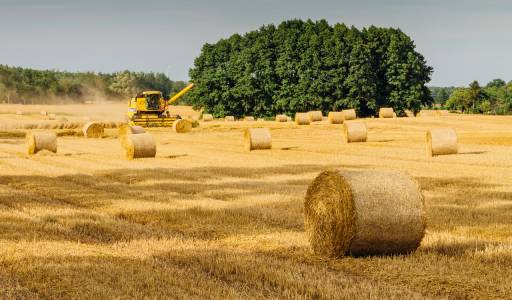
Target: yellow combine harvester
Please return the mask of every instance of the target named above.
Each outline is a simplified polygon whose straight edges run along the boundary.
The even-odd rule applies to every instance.
[[[130,99],[128,106],[128,111],[127,116],[129,125],[147,127],[171,127],[176,120],[182,118],[178,115],[173,115],[168,110],[168,106],[178,100],[190,90],[194,85],[190,84],[167,101],[163,97],[162,92],[158,91],[145,91]]]

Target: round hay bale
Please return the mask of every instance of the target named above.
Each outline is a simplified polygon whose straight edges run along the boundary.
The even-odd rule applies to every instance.
[[[370,255],[405,254],[415,251],[420,244],[425,232],[425,222],[424,201],[418,184],[409,176],[401,172],[391,171],[344,171],[335,170],[324,172],[314,179],[307,192],[305,200],[305,228],[312,249],[316,254],[331,257]]]
[[[344,113],[342,112],[329,112],[328,115],[328,119],[329,123],[334,124],[343,124],[344,122]]]
[[[104,125],[100,123],[96,122],[89,122],[84,125],[82,129],[85,138],[99,138],[103,137],[104,131]]]
[[[367,138],[367,128],[365,123],[363,122],[345,122],[343,128],[344,135],[344,139],[345,143],[362,142],[366,142]]]
[[[202,119],[205,122],[209,122],[214,120],[213,115],[209,114],[203,114]]]
[[[26,142],[28,155],[32,155],[38,153],[39,151],[46,150],[55,153],[57,152],[57,135],[53,132],[29,132],[26,136]]]
[[[253,150],[270,149],[272,148],[272,142],[270,130],[267,128],[249,128],[245,130],[244,137],[244,145],[246,150],[249,151]]]
[[[50,120],[56,120],[56,114],[48,114],[47,119]]]
[[[298,125],[309,125],[311,121],[310,122],[309,114],[307,113],[296,113],[295,116],[295,123]]]
[[[124,157],[129,160],[137,158],[156,157],[156,144],[155,140],[151,134],[147,133],[142,133],[140,134],[131,134],[125,135],[121,137],[121,144],[124,151]]]
[[[259,122],[263,122],[266,120],[263,118],[258,118],[257,121]]]
[[[311,122],[318,122],[323,120],[323,116],[321,111],[309,111],[308,114]]]
[[[344,114],[344,120],[353,120],[357,118],[357,115],[355,109],[347,109],[342,111]]]
[[[245,118],[244,116],[244,121],[249,121],[250,122],[255,121],[254,117],[252,116],[246,116]]]
[[[192,129],[192,122],[188,120],[184,119],[177,119],[173,124],[173,131],[177,133],[186,133],[191,131]]]
[[[405,110],[405,115],[408,117],[415,117],[415,115],[413,111],[409,110]]]
[[[438,129],[431,129],[427,131],[426,136],[426,140],[427,156],[430,157],[440,155],[458,154],[457,134],[455,130],[450,128],[440,128]]]
[[[383,107],[379,109],[379,118],[393,118],[394,116],[394,112],[393,108],[389,107]]]
[[[224,120],[226,121],[224,122],[234,122],[235,120],[234,116],[226,116]]]
[[[287,122],[288,120],[287,116],[282,114],[278,114],[280,115],[276,115],[275,121],[278,122]]]
[[[122,124],[118,126],[118,135],[121,137],[125,135],[134,134],[138,134],[145,133],[145,131],[143,127],[139,126],[131,126],[127,124]]]

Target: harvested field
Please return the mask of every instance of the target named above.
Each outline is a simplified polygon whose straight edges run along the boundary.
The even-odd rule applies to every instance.
[[[150,128],[146,131],[155,138],[158,149],[156,157],[129,161],[123,158],[117,129],[106,129],[103,139],[88,139],[73,135],[59,136],[57,154],[28,156],[24,138],[25,128],[2,131],[0,137],[0,298],[264,298],[322,298],[339,299],[508,298],[512,293],[512,178],[512,117],[448,115],[431,117],[387,119],[365,119],[368,131],[368,142],[344,144],[341,125],[322,121],[312,126],[300,126],[292,122],[226,122],[222,120],[207,122],[185,134],[174,133],[170,128]],[[424,194],[426,228],[425,237],[417,251],[410,255],[358,257],[329,259],[313,255],[304,228],[304,199],[308,186],[319,173],[330,168],[357,171],[405,171],[420,184]],[[124,102],[107,111],[102,105],[66,106],[0,106],[0,124],[43,121],[40,111],[44,110],[77,122],[87,115],[109,120],[102,112],[122,116],[126,108]],[[458,138],[458,154],[428,158],[425,154],[425,136],[427,128],[455,128]],[[272,129],[272,150],[245,152],[242,137],[244,129],[257,125]],[[16,115],[17,109],[25,113],[21,116]]]

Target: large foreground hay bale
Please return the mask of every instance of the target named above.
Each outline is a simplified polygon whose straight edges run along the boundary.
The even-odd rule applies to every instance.
[[[345,122],[343,127],[344,139],[345,143],[362,142],[366,142],[367,138],[367,128],[365,123],[363,122]]]
[[[256,150],[267,149],[271,149],[272,145],[272,142],[270,130],[267,128],[249,128],[245,130],[244,137],[244,146],[247,151]]]
[[[300,112],[295,114],[295,123],[298,125],[309,125],[311,121],[310,122],[309,114],[307,113],[300,113]]]
[[[184,119],[177,119],[173,124],[173,131],[177,133],[186,133],[191,131],[192,129],[192,122],[188,120]]]
[[[155,157],[156,153],[156,143],[154,137],[148,133],[142,133],[140,134],[131,134],[121,137],[121,144],[124,151],[124,157],[129,160],[137,158]]]
[[[431,129],[427,131],[426,136],[426,140],[427,156],[432,157],[432,156],[441,155],[457,154],[458,152],[457,135],[454,129],[448,128],[441,128],[437,129]]]
[[[323,115],[321,111],[309,111],[308,114],[311,122],[318,122],[323,120]]]
[[[348,109],[346,110],[342,110],[342,111],[344,114],[344,120],[353,120],[357,118],[357,115],[355,109]]]
[[[57,135],[53,132],[29,132],[26,136],[27,151],[30,156],[39,152],[39,151],[46,150],[55,153],[57,152]]]
[[[276,115],[275,121],[278,122],[287,122],[288,120],[287,116],[283,114],[280,114]]]
[[[203,114],[202,119],[205,122],[209,122],[214,120],[214,119],[212,114]]]
[[[334,124],[343,124],[344,120],[344,113],[342,112],[329,112],[328,115],[328,119],[329,123]]]
[[[394,112],[393,108],[387,107],[383,107],[379,109],[379,118],[393,118],[394,116]]]
[[[310,185],[305,199],[305,226],[308,238],[313,251],[317,254],[332,257],[341,257],[347,255],[364,255],[405,254],[416,250],[420,244],[425,231],[423,198],[418,184],[409,176],[401,172],[389,171],[341,171],[335,170],[321,173]]]
[[[143,127],[139,126],[131,126],[127,124],[120,124],[118,127],[118,133],[119,137],[132,134],[138,134],[145,133],[145,129]]]

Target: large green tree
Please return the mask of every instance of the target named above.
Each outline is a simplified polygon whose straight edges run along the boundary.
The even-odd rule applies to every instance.
[[[223,39],[214,44],[205,44],[189,75],[197,86],[188,97],[195,106],[202,107],[217,116],[229,114],[240,116],[246,115],[269,116],[279,113],[290,113],[309,110],[320,110],[324,112],[346,108],[354,108],[363,116],[376,115],[380,107],[391,106],[400,113],[407,109],[418,111],[422,105],[430,105],[433,99],[425,85],[430,79],[432,68],[427,65],[423,56],[415,51],[415,45],[409,37],[398,29],[371,27],[361,31],[353,27],[349,28],[343,24],[330,25],[325,20],[315,21],[289,20],[276,26],[268,25],[242,35],[236,34],[227,39]]]

